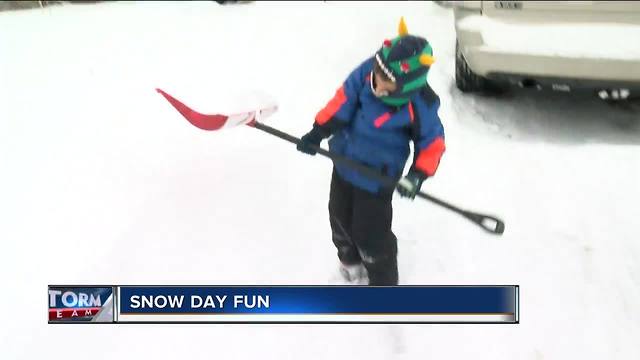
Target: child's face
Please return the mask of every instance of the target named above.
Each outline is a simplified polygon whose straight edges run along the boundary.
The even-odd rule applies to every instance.
[[[380,97],[385,96],[393,92],[397,89],[397,85],[390,79],[386,75],[376,62],[374,66],[372,88],[375,96]]]

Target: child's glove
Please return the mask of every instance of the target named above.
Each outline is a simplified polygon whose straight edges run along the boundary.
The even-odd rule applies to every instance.
[[[313,129],[303,136],[302,136],[301,141],[297,146],[297,150],[310,155],[315,155],[317,151],[309,145],[312,145],[318,147],[324,138],[323,134],[321,133],[320,129],[315,126],[314,125]]]
[[[411,169],[406,176],[401,179],[400,180],[397,185],[397,189],[399,193],[402,197],[407,197],[413,200],[420,189],[423,182],[427,177],[423,174],[415,170]]]

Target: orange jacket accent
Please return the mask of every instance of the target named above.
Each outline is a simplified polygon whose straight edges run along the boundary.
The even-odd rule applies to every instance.
[[[388,112],[386,112],[374,120],[374,126],[377,128],[379,128],[386,122],[391,118],[391,114]]]
[[[320,110],[316,116],[315,120],[318,125],[323,125],[329,121],[338,111],[342,105],[346,103],[347,99],[343,84],[336,92],[334,96],[322,110]]]
[[[441,157],[445,150],[445,143],[443,137],[437,137],[429,146],[421,151],[420,152],[415,164],[415,167],[429,176],[433,176],[437,170]]]
[[[414,121],[414,112],[412,102],[410,102],[408,103],[408,107],[410,122],[413,123]]]

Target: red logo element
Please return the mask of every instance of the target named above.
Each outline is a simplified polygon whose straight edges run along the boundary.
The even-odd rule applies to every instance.
[[[402,64],[401,62],[401,69],[404,73],[408,73],[410,69],[410,67],[408,63],[407,62],[403,62]]]
[[[384,47],[390,48],[392,44],[390,40],[389,39],[385,39],[383,43]]]
[[[49,308],[49,320],[63,320],[76,318],[91,317],[95,316],[100,311],[101,307],[89,307],[85,308]]]

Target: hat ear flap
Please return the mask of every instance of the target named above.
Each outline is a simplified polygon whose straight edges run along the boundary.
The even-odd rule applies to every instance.
[[[408,35],[408,30],[404,20],[404,17],[401,17],[398,28],[398,34],[399,36],[403,36]]]

